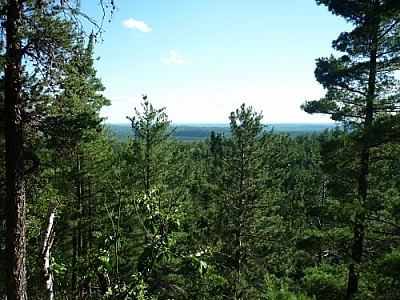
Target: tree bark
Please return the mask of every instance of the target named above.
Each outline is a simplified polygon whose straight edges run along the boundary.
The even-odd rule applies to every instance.
[[[236,272],[235,295],[235,299],[240,300],[241,298],[241,290],[240,286],[241,282],[241,276],[243,264],[243,245],[242,241],[243,235],[243,226],[245,209],[244,205],[243,192],[245,187],[246,171],[246,160],[245,145],[241,143],[240,148],[240,178],[238,198],[236,200],[236,208],[235,233],[235,266]]]
[[[358,292],[359,275],[356,267],[361,263],[361,261],[363,254],[364,234],[365,228],[366,212],[368,192],[368,178],[370,159],[370,146],[368,141],[365,141],[360,155],[360,168],[358,180],[358,197],[361,202],[361,211],[356,213],[353,232],[353,244],[351,256],[352,261],[349,266],[347,293],[346,299],[352,299],[352,296]],[[376,87],[377,65],[378,39],[379,17],[375,20],[375,28],[372,34],[371,45],[369,60],[368,92],[366,98],[365,113],[364,130],[368,133],[373,123],[374,117],[374,104]],[[380,4],[379,0],[374,0],[374,5],[378,8]]]
[[[6,285],[7,300],[22,299],[27,299],[26,266],[25,268],[26,254],[26,238],[25,238],[26,226],[25,222],[26,216],[26,202],[24,172],[23,138],[22,119],[22,103],[21,99],[22,83],[22,60],[21,35],[23,0],[8,0],[6,6],[6,18],[5,22],[6,40],[6,61],[4,79],[5,77],[5,104],[4,109],[6,158],[6,237],[5,254],[7,258],[5,263]]]
[[[41,283],[42,299],[49,300],[54,300],[53,279],[50,267],[50,251],[54,238],[54,220],[56,212],[57,206],[57,201],[52,200],[49,206],[47,218],[42,237],[42,247],[40,251],[40,266],[42,274],[41,278]]]

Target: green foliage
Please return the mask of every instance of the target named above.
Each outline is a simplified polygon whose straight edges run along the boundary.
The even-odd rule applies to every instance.
[[[310,268],[305,270],[305,275],[302,280],[306,290],[309,295],[314,295],[318,299],[328,299],[326,300],[335,299],[345,299],[346,294],[347,274],[347,269],[345,265],[324,265],[318,268]]]
[[[316,1],[355,25],[354,31],[341,34],[333,43],[333,48],[346,54],[317,59],[315,78],[328,91],[322,99],[305,103],[302,108],[309,113],[326,113],[345,125],[319,134],[280,134],[278,129],[270,130],[261,123],[263,116],[244,104],[230,114],[230,128],[172,127],[164,108],[156,109],[144,95],[140,110],[135,108],[135,116],[127,117],[131,124],[131,138],[122,144],[115,141],[101,124],[100,109],[111,103],[101,94],[104,89],[93,67],[93,35],[87,42],[75,34],[72,24],[34,10],[31,14],[38,22],[34,31],[28,26],[25,33],[42,41],[47,41],[45,24],[53,25],[57,43],[75,50],[65,57],[64,48],[56,60],[57,64],[46,70],[56,76],[56,81],[39,80],[40,65],[34,65],[34,74],[25,74],[24,95],[26,145],[38,155],[42,163],[39,169],[26,179],[29,292],[31,299],[38,295],[39,270],[36,259],[41,241],[40,237],[48,202],[54,198],[59,204],[55,238],[51,253],[56,299],[283,299],[397,299],[399,294],[400,242],[400,187],[398,93],[398,81],[393,75],[399,68],[397,39],[399,6],[397,1],[322,1]],[[348,285],[355,277],[357,291],[349,290]],[[197,142],[180,142],[182,135]],[[3,247],[0,242],[0,255],[4,262]],[[0,219],[4,219],[3,205],[0,209]],[[0,171],[0,183],[4,181],[4,172]],[[0,192],[0,201],[4,202],[4,192]],[[0,92],[0,110],[4,99]],[[289,128],[293,131],[314,130]],[[0,149],[5,145],[0,136]],[[0,232],[5,232],[2,220]],[[4,288],[1,284],[0,297]]]
[[[180,220],[176,217],[178,217],[177,207],[171,214],[169,210],[163,210],[162,204],[163,200],[157,195],[157,191],[153,190],[154,191],[149,191],[149,193],[135,199],[135,205],[143,219],[141,220],[145,234],[145,242],[143,251],[138,259],[138,271],[143,273],[146,278],[156,267],[164,262],[168,262],[172,260],[171,248],[176,242],[173,235],[173,231],[178,231],[180,226]]]
[[[62,75],[59,79],[60,89],[57,93],[44,93],[43,102],[39,103],[37,107],[43,115],[42,122],[38,125],[41,132],[37,139],[38,153],[43,163],[42,169],[33,180],[27,194],[30,203],[28,207],[34,207],[34,212],[29,213],[42,218],[46,215],[40,211],[45,205],[47,199],[55,198],[60,204],[56,226],[57,238],[54,243],[52,250],[55,280],[55,293],[61,295],[83,295],[89,292],[87,286],[91,280],[96,278],[101,264],[103,269],[110,269],[112,261],[106,261],[106,254],[99,249],[103,237],[93,233],[104,232],[101,225],[107,223],[107,215],[102,205],[106,185],[107,168],[111,163],[110,158],[112,141],[106,137],[105,129],[100,124],[102,119],[99,115],[101,107],[109,104],[109,100],[100,94],[104,89],[93,67],[93,37],[91,37],[87,46],[81,38],[76,39],[74,55],[69,57],[67,68],[62,70]],[[31,281],[35,280],[35,276],[31,276]],[[33,274],[39,274],[36,270]]]
[[[168,128],[170,123],[164,109],[155,109],[147,99],[147,96],[143,96],[143,101],[142,105],[143,111],[142,113],[135,107],[136,116],[132,117],[126,117],[132,122],[133,139],[127,144],[126,159],[131,166],[132,173],[134,179],[137,184],[135,187],[140,191],[150,192],[152,188],[160,189],[166,180],[166,176],[168,172],[168,164],[173,158],[171,152],[163,156],[161,153],[171,147],[168,140],[172,133]]]
[[[392,224],[392,218],[383,207],[387,204],[386,189],[382,175],[391,169],[385,164],[385,148],[398,144],[399,108],[397,100],[399,96],[399,82],[395,74],[400,68],[400,50],[398,46],[398,39],[400,7],[398,1],[318,1],[317,4],[324,4],[334,14],[342,17],[354,25],[353,31],[341,33],[332,44],[334,49],[345,54],[339,57],[319,58],[316,63],[315,78],[327,91],[324,97],[319,100],[309,101],[301,106],[307,113],[320,113],[329,114],[333,120],[342,122],[349,131],[341,133],[337,131],[329,136],[325,135],[322,142],[323,169],[329,180],[327,184],[328,196],[342,203],[344,214],[337,210],[334,222],[335,226],[342,228],[348,227],[352,230],[353,238],[349,245],[341,246],[342,252],[348,253],[350,260],[343,258],[343,262],[348,264],[348,275],[347,288],[342,298],[351,299],[356,298],[365,299],[377,297],[374,293],[374,284],[362,279],[372,276],[368,272],[370,261],[378,259],[379,255],[388,251],[387,247],[380,247],[376,241],[388,238],[386,229],[382,230],[383,224]],[[377,247],[374,251],[368,250]]]
[[[304,294],[298,294],[291,291],[290,291],[288,286],[284,283],[280,282],[275,278],[271,276],[266,276],[265,281],[264,296],[266,299],[277,300],[306,300],[315,299],[315,297],[311,298]]]

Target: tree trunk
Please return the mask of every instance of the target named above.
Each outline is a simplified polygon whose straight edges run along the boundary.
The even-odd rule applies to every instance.
[[[100,286],[100,288],[103,294],[106,294],[111,286],[111,284],[107,271],[103,272],[98,272],[97,275],[99,280]]]
[[[78,297],[82,295],[82,286],[80,281],[81,275],[81,268],[78,263],[78,259],[82,256],[82,233],[83,229],[82,218],[82,207],[83,185],[81,175],[81,165],[80,156],[77,152],[76,157],[76,163],[77,177],[75,181],[75,204],[74,219],[77,225],[74,225],[72,240],[73,239],[72,275],[71,282],[71,287],[72,293]]]
[[[361,173],[359,179],[358,195],[362,203],[362,208],[361,212],[357,213],[355,218],[354,229],[354,237],[351,257],[353,262],[349,266],[349,270],[347,292],[347,299],[351,299],[353,294],[357,294],[358,288],[359,275],[356,268],[361,262],[362,257],[363,253],[364,233],[366,215],[365,210],[367,198],[367,180],[369,160],[369,153],[368,149],[363,149],[361,157]]]
[[[22,56],[20,31],[22,22],[22,1],[18,0],[7,0],[5,28],[6,38],[5,93],[4,120],[5,120],[6,170],[6,237],[5,254],[7,258],[5,263],[6,285],[7,300],[22,299],[27,299],[26,268],[25,264],[26,256],[26,237],[25,239],[26,226],[25,222],[26,216],[26,202],[24,172],[23,138],[22,127],[22,103],[21,99],[22,83]]]
[[[245,205],[243,197],[243,191],[245,187],[245,181],[246,177],[245,172],[246,172],[245,168],[246,164],[245,157],[246,159],[245,146],[241,143],[240,150],[240,174],[239,193],[235,197],[239,197],[236,201],[236,207],[235,234],[235,266],[236,272],[235,295],[235,299],[240,300],[242,292],[240,287],[241,283],[241,276],[243,264],[243,245],[242,241],[243,235],[243,226],[245,209],[244,205]]]
[[[50,203],[47,217],[46,222],[43,233],[42,240],[42,247],[40,251],[40,266],[42,274],[40,278],[41,282],[40,288],[42,293],[42,299],[49,300],[54,300],[53,279],[50,267],[50,249],[51,249],[54,237],[54,220],[57,207],[57,202],[53,200]]]
[[[365,226],[368,189],[368,184],[367,179],[369,171],[370,155],[370,147],[366,138],[360,156],[360,168],[358,180],[358,197],[361,202],[361,212],[356,213],[353,234],[353,244],[351,257],[352,261],[349,267],[347,294],[347,299],[351,299],[353,295],[357,293],[358,289],[359,273],[358,275],[357,267],[361,262],[363,253],[364,233]],[[366,99],[365,113],[364,130],[368,133],[373,125],[374,113],[374,104],[376,87],[377,65],[378,39],[379,17],[376,17],[375,24],[375,30],[372,34],[371,49],[369,60],[368,92]],[[380,5],[379,0],[374,0],[374,4],[377,8]]]
[[[235,268],[236,272],[235,293],[235,299],[240,300],[241,298],[241,289],[240,287],[241,283],[242,261],[243,254],[242,235],[243,234],[242,229],[242,207],[239,208],[240,211],[237,216],[237,218],[235,227]],[[242,203],[239,204],[242,205]]]

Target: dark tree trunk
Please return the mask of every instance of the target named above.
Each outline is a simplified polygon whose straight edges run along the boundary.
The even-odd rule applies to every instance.
[[[73,216],[73,218],[76,223],[74,226],[72,237],[73,254],[72,259],[72,265],[71,288],[73,294],[77,297],[81,297],[84,293],[83,288],[84,288],[83,283],[81,280],[82,276],[82,268],[78,262],[80,257],[81,259],[84,254],[87,247],[87,240],[85,237],[85,212],[83,200],[84,200],[84,184],[83,179],[81,174],[82,166],[82,159],[79,153],[76,153],[76,163],[77,177],[75,181],[75,210]]]
[[[317,227],[319,231],[323,231],[324,229],[325,222],[324,217],[321,213],[317,218]],[[323,180],[322,183],[322,192],[320,205],[323,207],[325,206],[326,195],[326,191],[325,180]],[[321,247],[318,252],[317,263],[318,267],[319,266],[323,263],[322,262],[324,255],[324,251]]]
[[[71,290],[73,295],[77,294],[76,293],[77,287],[77,252],[78,236],[77,229],[75,228],[73,229],[72,240],[73,253],[72,258],[72,264],[71,283]]]
[[[347,299],[351,299],[353,295],[357,293],[358,289],[359,273],[358,275],[357,267],[361,262],[363,254],[364,232],[365,226],[368,191],[368,183],[367,179],[369,171],[370,155],[370,147],[366,138],[360,156],[360,168],[358,180],[358,197],[362,203],[361,212],[356,213],[353,234],[353,244],[351,256],[352,262],[349,266],[347,293]],[[375,21],[375,32],[372,33],[371,50],[369,61],[368,93],[366,98],[365,115],[364,130],[368,133],[373,123],[374,115],[374,105],[376,85],[377,65],[378,37],[379,16]],[[379,6],[379,1],[375,0],[374,5]]]
[[[367,180],[369,161],[369,149],[363,149],[361,157],[361,170],[359,178],[358,187],[358,195],[362,203],[362,208],[361,212],[357,213],[355,219],[353,235],[354,238],[351,256],[352,262],[349,266],[349,270],[347,292],[347,299],[351,299],[352,295],[357,293],[358,289],[358,285],[359,277],[358,272],[356,268],[361,262],[362,257],[363,253],[364,233],[366,216],[365,210],[367,198],[367,193],[368,189],[367,184]]]
[[[243,197],[243,192],[245,188],[246,174],[246,160],[245,146],[242,144],[240,148],[240,178],[238,198],[236,201],[236,208],[235,233],[235,266],[236,272],[235,295],[235,299],[240,300],[241,298],[241,290],[240,286],[241,276],[243,265],[243,245],[242,241],[243,235],[243,228],[245,209],[245,205]]]
[[[25,265],[26,255],[26,240],[25,236],[26,226],[25,222],[26,216],[26,209],[24,171],[23,138],[22,127],[22,103],[21,99],[22,83],[22,56],[20,30],[22,25],[22,0],[8,0],[6,8],[6,19],[5,23],[6,39],[5,93],[4,118],[5,122],[6,168],[6,238],[5,253],[7,258],[5,262],[6,274],[6,292],[8,300],[21,299],[27,299],[26,269]]]

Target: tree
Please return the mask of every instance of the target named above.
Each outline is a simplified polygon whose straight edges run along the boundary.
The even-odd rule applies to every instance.
[[[339,58],[331,57],[317,59],[315,74],[317,81],[323,85],[327,90],[325,97],[319,100],[306,102],[302,107],[307,113],[319,113],[330,114],[333,120],[342,122],[352,130],[352,146],[359,160],[354,191],[354,199],[361,204],[354,217],[353,239],[349,269],[347,291],[347,299],[351,298],[358,292],[359,274],[358,268],[364,254],[365,230],[369,206],[372,198],[369,193],[370,183],[368,179],[370,175],[371,156],[376,148],[384,144],[398,139],[399,115],[397,114],[400,108],[397,99],[399,95],[398,88],[399,82],[394,76],[394,72],[400,69],[400,49],[398,45],[398,31],[400,27],[400,2],[391,0],[355,1],[334,0],[316,0],[317,4],[324,4],[334,14],[342,17],[356,27],[350,32],[344,32],[332,43],[334,50],[346,53]]]
[[[83,39],[77,38],[74,54],[70,57],[59,81],[60,92],[43,106],[43,116],[39,128],[43,135],[50,163],[54,168],[58,169],[59,178],[56,184],[59,199],[65,206],[61,209],[61,213],[65,218],[60,222],[64,228],[63,235],[63,241],[73,245],[72,252],[66,251],[63,261],[71,265],[71,283],[67,285],[68,281],[63,281],[63,287],[66,292],[70,287],[72,294],[83,294],[84,286],[83,282],[93,270],[92,265],[85,269],[83,262],[89,260],[94,242],[93,233],[95,229],[93,219],[102,206],[93,204],[99,200],[99,196],[108,184],[103,178],[107,165],[111,164],[110,156],[105,151],[110,149],[110,143],[106,141],[106,135],[100,114],[100,109],[111,103],[101,93],[105,88],[96,76],[96,72],[93,66],[93,46],[94,38],[92,34],[86,47]]]
[[[131,122],[134,136],[132,142],[132,146],[135,157],[130,163],[135,163],[140,168],[139,172],[134,175],[140,183],[139,188],[146,193],[150,192],[152,188],[160,188],[163,183],[168,167],[168,163],[172,158],[168,152],[169,145],[168,140],[173,132],[169,128],[170,122],[165,112],[165,108],[159,109],[155,109],[151,103],[147,100],[147,96],[144,94],[142,106],[143,114],[135,107],[136,116],[131,117],[127,117]],[[164,155],[160,154],[164,151]]]
[[[24,148],[24,142],[23,125],[24,121],[23,90],[23,79],[24,57],[36,67],[36,75],[45,75],[49,80],[49,84],[55,84],[57,80],[56,72],[62,62],[64,55],[73,52],[70,41],[71,25],[71,20],[66,20],[70,15],[74,21],[79,11],[73,4],[68,1],[50,1],[10,0],[2,2],[0,13],[4,30],[5,54],[6,59],[4,76],[5,86],[5,101],[3,113],[4,117],[5,138],[6,194],[6,257],[6,286],[8,299],[27,299],[26,284],[26,241],[25,237],[26,229],[25,223],[26,215],[25,177],[29,170],[25,165],[28,161],[37,162],[34,155]],[[79,9],[79,0],[76,4]]]
[[[220,157],[221,163],[214,163],[215,170],[214,179],[219,185],[219,191],[215,193],[218,210],[214,226],[222,247],[218,251],[216,264],[230,271],[224,275],[233,283],[224,292],[235,299],[252,298],[256,297],[263,285],[263,280],[268,268],[266,261],[272,257],[269,251],[273,246],[266,241],[277,238],[282,219],[278,216],[277,209],[281,193],[280,188],[285,177],[284,152],[287,137],[276,135],[272,132],[266,132],[261,122],[262,115],[255,112],[251,106],[247,108],[244,104],[229,116],[232,139],[224,140],[214,136],[211,146],[215,156],[214,160]]]
[[[244,104],[236,112],[232,112],[230,116],[230,124],[232,135],[232,148],[229,150],[230,154],[225,158],[227,162],[229,183],[227,198],[227,202],[233,207],[234,233],[235,240],[234,245],[234,267],[237,273],[235,297],[239,299],[242,297],[239,288],[243,266],[243,261],[245,253],[244,241],[243,239],[246,231],[245,226],[245,220],[251,220],[255,218],[254,210],[257,205],[263,205],[261,201],[264,191],[260,190],[258,186],[261,182],[262,169],[266,166],[265,156],[262,154],[264,150],[259,143],[265,141],[266,135],[262,135],[263,126],[261,123],[262,115],[257,115],[250,106],[247,110]],[[255,181],[260,181],[256,186]]]
[[[179,143],[169,140],[174,130],[170,128],[170,122],[164,108],[155,109],[146,96],[143,96],[142,111],[135,107],[135,116],[126,118],[131,121],[133,136],[124,146],[124,155],[126,166],[125,175],[129,177],[130,191],[130,205],[134,204],[136,224],[129,220],[129,234],[140,231],[137,235],[144,242],[130,248],[140,249],[140,254],[137,260],[136,268],[143,278],[145,283],[149,285],[149,294],[165,293],[169,293],[169,285],[166,279],[172,268],[164,265],[172,260],[172,245],[176,243],[173,233],[180,230],[181,205],[187,194],[186,183],[184,177],[187,160]]]

